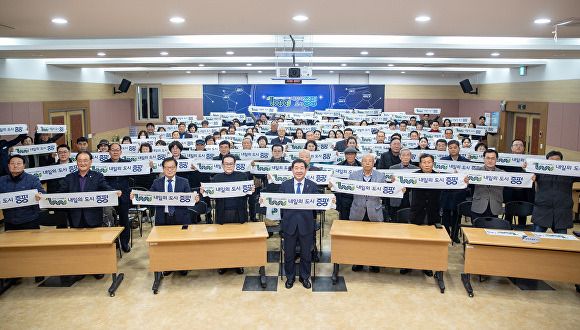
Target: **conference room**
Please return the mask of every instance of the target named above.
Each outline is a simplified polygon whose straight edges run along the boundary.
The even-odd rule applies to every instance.
[[[267,3],[252,0],[238,3],[183,1],[100,2],[80,5],[71,1],[3,1],[0,6],[0,312],[2,329],[122,326],[126,328],[311,327],[322,328],[393,327],[573,328],[580,320],[580,208],[580,18],[580,2],[572,0],[492,1],[471,6],[457,0],[401,2],[392,1]],[[423,304],[438,306],[425,314]]]

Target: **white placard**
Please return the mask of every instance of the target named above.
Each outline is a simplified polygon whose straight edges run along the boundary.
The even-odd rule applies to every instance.
[[[0,125],[0,135],[12,135],[29,134],[27,124],[11,124],[9,125]]]
[[[118,199],[116,191],[99,191],[95,192],[81,192],[69,193],[47,194],[41,194],[41,198],[39,204],[40,208],[82,208],[93,207],[116,206],[118,205]]]
[[[53,134],[66,133],[67,131],[67,126],[65,125],[55,125],[37,124],[37,133],[42,134],[46,133],[47,134]]]
[[[318,210],[327,210],[336,208],[336,205],[331,200],[336,197],[332,194],[296,194],[274,193],[261,193],[260,196],[262,199],[261,207],[270,207],[284,209]]]
[[[254,165],[251,170],[251,174],[258,175],[265,175],[269,172],[286,171],[288,171],[291,165],[290,163],[282,163],[266,162],[262,163],[260,162],[255,162]]]
[[[306,178],[314,182],[318,185],[328,185],[330,179],[333,173],[329,171],[308,171],[305,176]],[[284,182],[293,178],[293,173],[290,171],[271,171],[267,173],[270,175],[269,183],[274,184],[280,184]]]
[[[45,166],[41,167],[32,168],[28,168],[24,170],[27,173],[36,176],[40,181],[44,181],[53,179],[64,178],[67,174],[72,173],[78,170],[76,163],[68,163],[66,164],[62,164]]]
[[[414,113],[417,114],[439,114],[441,113],[441,109],[439,108],[414,108]]]
[[[14,192],[4,193],[0,194],[0,209],[7,209],[21,207],[37,205],[39,201],[36,201],[35,196],[39,191],[35,189],[29,189],[31,190],[26,190]]]
[[[524,188],[531,188],[533,184],[532,178],[533,174],[531,173],[504,172],[496,171],[471,170],[465,172],[469,180],[469,184],[482,185],[507,187]]]
[[[467,124],[471,123],[471,117],[444,117],[443,119],[443,123],[446,119],[449,119],[453,125],[455,123],[463,124]]]
[[[251,179],[246,181],[227,182],[219,183],[209,183],[201,182],[201,188],[204,190],[203,195],[204,197],[217,198],[222,198],[239,197],[252,194],[252,187],[254,186],[254,182]]]
[[[519,231],[503,230],[485,229],[485,232],[489,235],[499,236],[518,237],[522,237],[527,235],[523,232]]]
[[[26,155],[32,155],[43,154],[56,153],[57,149],[56,143],[49,143],[45,144],[32,145],[22,146],[15,146],[13,150],[13,154]]]
[[[527,165],[525,171],[540,174],[555,175],[575,177],[580,177],[580,162],[560,161],[552,160],[548,160],[533,158],[526,159]]]
[[[156,192],[148,191],[132,190],[131,193],[135,196],[132,200],[132,204],[141,206],[144,205],[167,206],[194,206],[196,202],[195,201],[195,197],[197,194],[197,192],[188,193],[168,192]]]
[[[401,173],[397,172],[396,179],[404,186],[410,188],[437,189],[464,189],[468,186],[464,181],[466,175],[462,173],[455,173],[451,174],[445,173]]]
[[[403,187],[399,182],[389,183],[383,183],[369,182],[350,180],[346,180],[332,177],[330,181],[332,185],[331,191],[338,193],[342,193],[375,197],[398,198],[403,198]]]
[[[139,161],[137,162],[115,162],[97,163],[91,165],[91,170],[101,173],[105,176],[120,176],[139,175],[143,175],[150,174],[150,165],[148,161]]]
[[[224,171],[222,167],[222,164],[220,160],[213,161],[206,161],[192,160],[192,163],[196,169],[200,172],[205,173],[223,173]],[[239,172],[250,172],[252,167],[251,166],[251,161],[242,161],[236,160],[235,167],[234,171]]]
[[[533,235],[540,238],[552,239],[567,240],[577,241],[579,239],[574,236],[575,235],[565,234],[545,233],[536,232],[532,232]]]

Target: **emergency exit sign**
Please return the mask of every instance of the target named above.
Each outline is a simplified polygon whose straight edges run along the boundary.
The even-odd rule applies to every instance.
[[[527,109],[526,108],[526,104],[518,104],[518,109],[523,110]]]

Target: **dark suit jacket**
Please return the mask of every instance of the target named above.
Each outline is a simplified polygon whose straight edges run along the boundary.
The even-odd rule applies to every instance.
[[[279,137],[277,137],[273,139],[271,144],[274,145],[278,144],[285,145],[288,143],[292,143],[292,140],[286,137],[282,140],[281,141]]]
[[[344,152],[344,151],[346,148],[346,142],[345,140],[341,140],[341,141],[336,142],[334,150],[340,152]]]
[[[299,234],[303,236],[314,232],[315,224],[313,211],[308,209],[302,210],[286,209],[282,211],[282,215],[281,228],[284,233],[288,235],[294,235],[298,229]],[[290,179],[282,183],[279,189],[280,194],[281,193],[295,194],[294,185],[294,179]],[[303,194],[318,194],[316,183],[308,179],[304,179],[304,188],[302,191]]]
[[[237,211],[240,217],[235,222],[243,223],[248,222],[248,212],[247,208],[248,200],[248,195],[245,196],[237,197]],[[215,219],[217,224],[221,224],[231,222],[231,218],[229,221],[225,221],[225,217],[224,213],[225,207],[225,198],[215,198]],[[234,181],[244,181],[248,180],[248,174],[239,172],[235,172],[231,175],[234,175]],[[225,178],[225,173],[218,173],[213,177],[211,181],[216,183],[227,182]]]
[[[121,190],[122,194],[118,201],[121,203],[130,204],[130,193],[131,189],[129,185],[129,176],[110,176],[106,178],[107,183],[116,190]],[[124,159],[120,158],[118,162],[131,162],[128,160]],[[112,163],[114,162],[110,158],[103,162]]]
[[[376,166],[377,169],[389,169],[394,165],[399,164],[401,161],[398,155],[396,156],[390,151],[392,150],[385,151],[387,152],[382,153]]]
[[[79,225],[83,211],[85,219],[88,225],[93,226],[97,226],[103,222],[103,207],[93,207],[91,208],[75,208],[70,210],[72,221],[75,227]],[[86,176],[86,180],[84,188],[84,192],[105,191],[112,191],[116,190],[108,184],[103,174],[89,170]],[[77,171],[67,175],[61,183],[57,193],[70,193],[81,192],[79,180],[79,172]]]
[[[0,140],[0,163],[1,161],[0,176],[5,175],[9,173],[8,165],[9,155],[9,148],[10,148],[23,141],[27,136],[26,134],[20,134],[14,139],[9,141],[5,140]]]
[[[191,224],[188,208],[185,206],[175,206],[175,219],[176,223],[181,224]],[[176,192],[188,193],[192,191],[191,190],[188,180],[178,176],[174,176],[174,184],[173,191]],[[165,175],[153,181],[150,191],[159,192],[165,192]],[[155,225],[165,225],[165,206],[156,206],[156,216]]]
[[[184,137],[184,139],[191,138],[192,138],[192,134],[185,132],[184,135],[183,139]],[[181,137],[181,134],[180,135]]]

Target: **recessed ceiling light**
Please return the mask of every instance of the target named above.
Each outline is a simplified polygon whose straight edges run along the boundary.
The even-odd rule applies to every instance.
[[[292,18],[292,19],[296,21],[304,21],[308,20],[308,17],[304,15],[297,15]]]
[[[405,74],[405,71],[401,71],[401,74]]]
[[[431,18],[427,16],[419,16],[415,18],[415,21],[422,22],[426,22],[430,20],[431,20]]]
[[[246,66],[252,66],[252,64],[251,63],[247,63]]]
[[[331,70],[330,72],[329,70],[329,73],[333,73],[335,72]]]
[[[168,55],[168,52],[164,51],[163,51],[159,53],[161,54],[160,55],[164,56]]]
[[[175,23],[181,23],[185,22],[185,19],[180,17],[172,17],[171,19],[170,17],[170,22]]]
[[[341,65],[342,67],[346,67],[348,65],[346,63],[342,63]]]
[[[226,54],[229,55],[234,55],[234,52],[232,51],[227,51]]]
[[[190,74],[192,72],[190,71],[186,71],[187,74]]]
[[[97,53],[98,56],[106,56],[106,53],[102,52]]]
[[[395,65],[393,64],[388,64],[388,67],[393,67]]]
[[[369,71],[365,71],[366,74],[369,74],[371,72]]]
[[[492,56],[500,56],[500,53],[496,52],[489,54]]]
[[[51,20],[53,23],[60,24],[64,24],[68,23],[68,20],[67,20],[63,18],[55,18]]]
[[[226,71],[224,70],[222,70],[221,73],[226,73]]]
[[[433,52],[428,52],[427,51],[426,56],[432,56],[436,54]]]
[[[542,19],[538,19],[534,20],[534,23],[537,24],[547,24],[551,22],[551,20],[546,18],[540,18]]]
[[[361,51],[360,54],[363,55],[368,55],[369,54],[368,51]]]
[[[204,67],[204,64],[200,64],[197,66],[201,67]]]
[[[262,73],[261,69],[260,71],[259,69],[258,73]]]

